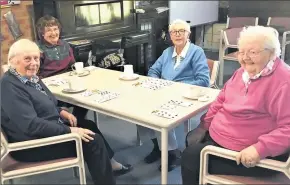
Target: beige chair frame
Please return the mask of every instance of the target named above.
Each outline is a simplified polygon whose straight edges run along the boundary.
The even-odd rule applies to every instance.
[[[70,168],[74,168],[78,167],[79,169],[80,184],[86,184],[86,178],[85,171],[84,160],[82,152],[82,143],[81,139],[79,135],[74,133],[66,134],[58,136],[51,137],[20,142],[14,143],[8,143],[3,133],[1,131],[1,164],[5,164],[6,157],[12,157],[8,155],[10,152],[33,148],[67,142],[70,141],[75,141],[76,145],[76,151],[77,155],[74,159],[63,160],[59,162],[53,162],[48,164],[42,165],[44,164],[37,165],[37,161],[33,167],[22,168],[14,170],[3,171],[1,166],[1,184],[4,184],[4,181],[11,180],[15,178],[23,177],[33,175],[65,169]]]
[[[217,79],[219,70],[220,62],[218,61],[214,61],[214,64],[211,72],[210,83],[210,87],[212,88],[219,89],[219,87],[217,85]]]
[[[219,56],[220,65],[219,70],[220,68],[219,75],[219,86],[223,86],[223,82],[224,68],[224,60],[238,61],[238,59],[236,55],[236,52],[232,53],[231,53],[227,55],[226,54],[227,49],[232,48],[238,48],[238,46],[237,45],[233,45],[229,44],[229,42],[227,38],[226,34],[224,30],[221,30],[220,35],[220,39]]]
[[[257,17],[244,17],[246,18],[250,18],[249,19],[251,18],[255,18],[255,24],[251,26],[254,26],[258,25],[259,18]],[[230,21],[231,18],[227,16],[226,30],[228,27],[229,29]],[[243,17],[231,17],[234,18],[245,18]],[[244,25],[246,26],[250,26],[251,25]]]
[[[281,48],[281,59],[284,60],[285,60],[286,47],[289,43],[290,45],[290,40],[287,40],[287,35],[288,35],[290,34],[290,30],[288,31],[283,32],[282,39],[281,44],[280,42]],[[267,26],[271,26],[271,21],[272,17],[269,17],[267,22]]]
[[[239,48],[237,47],[239,46],[230,44],[227,38],[227,36],[225,30],[229,28],[230,17],[227,17],[227,22],[226,29],[224,30],[221,30],[220,34],[220,38],[219,55],[220,67],[219,76],[219,86],[223,86],[224,67],[224,62],[225,60],[238,61],[236,54],[238,53],[234,52],[229,54],[226,54],[227,50],[231,48]],[[252,26],[254,26],[258,25],[259,18],[257,17],[255,17],[255,25]]]
[[[208,161],[209,155],[213,155],[231,160],[235,160],[235,156],[237,155],[237,152],[222,148],[214,146],[206,146],[201,152],[200,157],[201,155],[200,162],[200,173],[199,184],[208,184],[206,183],[215,184],[241,184],[241,182],[236,182],[232,180],[227,179],[217,175],[210,175],[208,172]],[[282,172],[286,175],[286,179],[288,177],[290,182],[290,155],[287,161],[288,162],[283,162],[270,159],[264,159],[259,162],[256,166],[269,169],[276,171]]]

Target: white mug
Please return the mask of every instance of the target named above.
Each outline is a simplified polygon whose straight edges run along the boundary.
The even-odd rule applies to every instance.
[[[71,66],[72,70],[76,72],[78,74],[82,74],[84,71],[84,66],[83,62],[77,62],[75,63]]]
[[[205,90],[203,90],[196,88],[190,87],[188,92],[190,97],[194,97],[198,98],[205,95]]]
[[[124,75],[127,76],[132,76],[134,74],[133,65],[124,65]]]

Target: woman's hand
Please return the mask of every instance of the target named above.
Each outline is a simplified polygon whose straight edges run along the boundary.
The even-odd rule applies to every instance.
[[[83,141],[88,142],[92,140],[94,140],[94,138],[92,136],[96,134],[90,130],[82,128],[74,127],[70,127],[71,131],[71,133],[75,133],[79,134],[79,135]]]
[[[67,110],[62,110],[60,113],[61,117],[64,119],[68,120],[71,126],[72,127],[76,127],[77,125],[77,121],[76,117],[72,114],[66,111]]]
[[[254,146],[250,146],[250,147],[243,149],[245,150],[240,151],[236,157],[236,161],[238,165],[241,163],[246,167],[247,167],[247,168],[256,166],[256,164],[260,161],[260,157],[259,154]]]

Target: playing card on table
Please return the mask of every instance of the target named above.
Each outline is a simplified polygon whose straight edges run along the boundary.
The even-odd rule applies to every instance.
[[[96,94],[96,93],[90,90],[88,90],[84,92],[79,95],[86,97],[90,96],[94,94]]]
[[[178,115],[177,113],[170,111],[157,109],[157,110],[152,111],[152,115],[153,114],[157,116],[169,119],[173,119],[177,117]]]
[[[102,103],[108,101],[109,101],[118,97],[120,95],[117,93],[110,93],[105,95],[101,95],[101,97],[96,100],[98,103]]]
[[[156,90],[159,88],[154,85],[148,84],[144,83],[146,84],[142,84],[141,87],[147,88],[152,90]]]
[[[141,83],[141,87],[147,88],[152,90],[156,90],[166,86],[168,86],[172,84],[173,84],[173,82],[165,80],[159,79],[149,79],[145,80],[145,81]]]
[[[173,104],[166,103],[166,104],[161,105],[161,107],[159,108],[167,110],[172,110],[176,108],[177,106]]]
[[[171,104],[184,107],[188,107],[192,105],[192,103],[190,102],[181,101],[177,100],[171,100],[167,103]]]
[[[60,86],[68,83],[68,81],[64,79],[58,78],[57,79],[53,79],[46,82],[46,85],[49,86]]]

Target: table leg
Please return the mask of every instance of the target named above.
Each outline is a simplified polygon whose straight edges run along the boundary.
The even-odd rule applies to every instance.
[[[99,127],[99,123],[98,114],[95,110],[94,112],[94,120],[97,125],[98,129]]]
[[[136,129],[137,131],[137,146],[141,146],[142,144],[142,143],[139,132],[138,133],[138,129]]]
[[[168,168],[168,130],[164,128],[162,128],[161,131],[161,184],[167,184]]]

